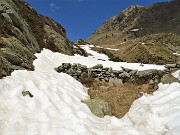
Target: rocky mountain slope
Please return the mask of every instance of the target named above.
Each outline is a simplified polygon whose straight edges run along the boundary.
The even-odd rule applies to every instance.
[[[0,57],[0,62],[1,68],[0,77],[8,75],[14,70],[18,69],[22,69],[33,70],[33,66],[32,63],[35,58],[34,53],[40,52],[44,48],[50,49],[50,50],[63,53],[70,55],[73,55],[77,50],[74,49],[70,42],[66,37],[66,32],[64,28],[59,24],[47,17],[43,16],[39,14],[29,5],[27,3],[20,0],[1,0],[0,3],[0,52],[1,50]]]
[[[126,36],[127,38],[134,37],[140,37],[152,34],[163,33],[174,33],[180,35],[180,1],[178,0],[173,0],[175,1],[168,2],[164,2],[156,3],[152,5],[144,7],[143,6],[135,5],[129,7],[117,15],[112,17],[104,22],[93,34],[88,40],[89,41],[97,43],[105,35],[107,39],[116,35],[123,34],[125,38]]]
[[[174,0],[170,2],[164,2],[156,3],[152,5],[144,7],[136,5],[131,6],[123,11],[117,15],[112,17],[104,22],[93,34],[87,41],[91,43],[113,48],[119,49],[119,51],[112,52],[116,57],[120,57],[121,60],[129,62],[154,63],[159,64],[172,63],[178,61],[179,57],[174,55],[173,53],[180,52],[180,0]]]

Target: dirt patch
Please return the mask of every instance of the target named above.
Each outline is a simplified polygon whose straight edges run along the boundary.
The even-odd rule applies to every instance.
[[[102,82],[91,79],[86,79],[81,81],[83,85],[89,88],[88,93],[89,94],[91,99],[99,98],[104,100],[110,105],[112,114],[111,115],[116,117],[121,118],[128,112],[131,106],[135,100],[142,96],[142,92],[145,93],[152,93],[158,86],[154,84],[149,83],[147,84],[136,84],[128,82],[123,84],[114,84],[106,82]]]

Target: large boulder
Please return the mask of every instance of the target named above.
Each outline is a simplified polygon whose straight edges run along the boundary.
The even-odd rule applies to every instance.
[[[93,99],[85,100],[82,102],[85,103],[89,108],[93,114],[97,116],[102,118],[103,117],[106,115],[111,115],[111,109],[107,102],[104,101],[104,100],[97,98]]]

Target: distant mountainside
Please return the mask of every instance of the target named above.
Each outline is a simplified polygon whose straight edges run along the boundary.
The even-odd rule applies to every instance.
[[[137,5],[133,5],[121,12],[117,15],[112,17],[104,22],[86,41],[92,44],[106,46],[107,47],[119,49],[118,51],[113,51],[113,54],[120,59],[124,61],[131,62],[149,63],[158,64],[174,63],[180,59],[179,57],[173,53],[180,53],[180,0],[174,0],[170,2],[162,2],[153,4],[145,7]]]
[[[111,44],[123,41],[124,39],[128,39],[145,36],[147,35],[161,33],[174,33],[178,35],[180,35],[180,0],[174,0],[170,2],[164,2],[156,3],[152,5],[143,7],[144,6],[134,5],[129,7],[117,15],[112,17],[104,22],[93,34],[90,38],[87,39],[87,41],[95,44],[113,43]],[[112,43],[110,39],[114,40],[116,40]],[[119,37],[118,39],[115,37]]]
[[[18,69],[22,69],[33,70],[33,66],[32,63],[35,58],[34,53],[40,52],[44,48],[50,49],[50,50],[67,54],[72,56],[78,50],[72,47],[74,46],[70,46],[70,41],[66,37],[66,31],[62,26],[51,19],[47,17],[43,16],[39,14],[29,5],[27,3],[20,0],[1,0],[0,3],[0,68],[1,72],[0,73],[0,77],[8,75],[14,70]]]

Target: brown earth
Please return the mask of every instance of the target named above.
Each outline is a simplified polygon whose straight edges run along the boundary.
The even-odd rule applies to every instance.
[[[179,59],[179,57],[173,54],[174,52],[167,47],[161,47],[163,46],[155,43],[147,43],[143,44],[140,42],[135,42],[134,41],[133,46],[131,41],[128,41],[124,43],[119,45],[116,45],[110,48],[113,48],[120,49],[116,51],[104,49],[104,48],[98,48],[96,47],[92,48],[92,49],[101,53],[107,54],[110,58],[114,58],[124,61],[132,63],[136,63],[153,64],[157,64],[161,65],[169,63],[174,63],[178,61]],[[102,46],[106,48],[110,46],[107,45]]]
[[[88,90],[88,94],[89,94],[91,99],[99,98],[104,100],[108,103],[111,108],[112,115],[118,117],[118,118],[122,118],[129,110],[131,106],[135,100],[142,96],[142,92],[145,93],[152,93],[156,88],[157,90],[157,85],[153,84],[137,84],[128,82],[123,84],[113,84],[111,83],[98,81],[90,79],[86,79],[81,81],[85,86],[89,88]],[[100,87],[107,87],[107,90],[104,90]]]

